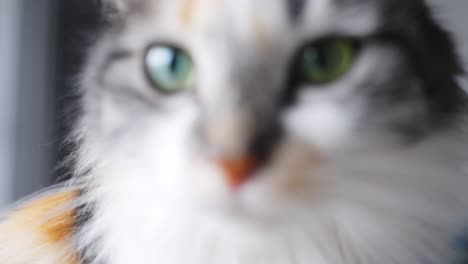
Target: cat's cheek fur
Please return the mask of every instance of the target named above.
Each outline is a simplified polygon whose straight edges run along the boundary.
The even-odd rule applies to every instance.
[[[188,185],[192,172],[190,168],[191,139],[194,121],[196,117],[195,112],[182,109],[172,114],[167,122],[160,122],[159,117],[149,118],[155,122],[147,122],[145,126],[133,126],[125,137],[121,137],[117,145],[110,146],[94,142],[89,148],[91,153],[108,153],[101,157],[100,165],[92,170],[94,188],[87,193],[86,198],[96,205],[93,214],[100,217],[91,219],[78,237],[83,237],[84,241],[93,241],[93,250],[87,250],[87,257],[102,260],[111,255],[119,260],[111,263],[131,263],[136,260],[133,254],[142,251],[142,263],[148,249],[140,245],[140,241],[146,241],[147,246],[154,245],[154,234],[163,232],[162,227],[170,222],[167,216],[172,216],[189,210],[190,202]],[[112,250],[119,247],[123,240],[126,245],[127,250],[117,252]],[[147,230],[147,226],[153,226],[157,230]],[[115,216],[116,212],[119,217],[116,222]],[[133,226],[132,230],[124,227]],[[180,219],[188,219],[185,215]],[[117,233],[111,230],[119,230]],[[101,147],[108,150],[99,149]],[[100,247],[106,245],[104,249]],[[108,151],[109,147],[113,150]],[[127,251],[130,255],[126,256]]]
[[[344,149],[346,145],[350,145],[351,142],[347,142],[351,138],[354,127],[359,116],[357,110],[351,110],[341,103],[326,96],[320,97],[310,103],[308,107],[293,109],[284,114],[283,121],[287,130],[291,135],[316,148],[328,154],[337,151]]]

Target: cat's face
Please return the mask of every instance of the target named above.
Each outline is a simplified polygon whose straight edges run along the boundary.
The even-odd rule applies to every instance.
[[[448,38],[430,19],[420,1],[363,0],[195,0],[145,1],[111,0],[118,13],[115,25],[102,40],[94,52],[86,78],[85,113],[83,123],[88,159],[109,176],[103,180],[109,185],[117,184],[117,178],[128,178],[127,185],[117,187],[120,191],[137,193],[145,198],[149,206],[161,200],[177,203],[197,211],[265,217],[304,214],[327,208],[326,204],[348,200],[347,192],[357,192],[356,185],[371,181],[385,192],[394,192],[395,182],[410,186],[415,180],[404,173],[405,163],[398,164],[395,157],[402,156],[438,129],[445,126],[459,107],[459,91],[452,78],[458,69]],[[383,164],[377,164],[380,156],[393,157]],[[232,167],[250,169],[248,173],[234,172]]]

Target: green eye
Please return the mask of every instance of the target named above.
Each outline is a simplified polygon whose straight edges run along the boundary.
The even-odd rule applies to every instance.
[[[182,49],[166,45],[156,45],[149,47],[144,58],[145,62],[145,70],[148,78],[152,85],[153,86],[162,92],[167,93],[171,93],[183,91],[193,88],[195,79],[195,67],[189,55],[184,51]]]
[[[312,84],[325,84],[336,80],[344,75],[350,70],[355,58],[356,52],[356,44],[351,40],[343,38],[336,38],[321,41],[317,43],[306,46],[302,51],[299,57],[298,73],[300,76],[301,81]]]

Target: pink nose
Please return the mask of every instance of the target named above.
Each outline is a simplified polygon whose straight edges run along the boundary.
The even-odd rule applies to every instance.
[[[233,189],[237,189],[241,186],[252,176],[254,172],[258,167],[258,162],[256,158],[249,156],[245,156],[238,159],[222,159],[218,160],[219,164],[224,171],[226,176],[226,180],[229,186]]]

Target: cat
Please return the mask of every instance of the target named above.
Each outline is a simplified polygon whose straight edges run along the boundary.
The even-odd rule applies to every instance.
[[[90,52],[81,79],[81,117],[71,138],[79,147],[72,157],[75,176],[72,181],[27,199],[6,214],[0,226],[0,263],[19,264],[129,264],[264,264],[384,264],[467,263],[468,178],[467,167],[466,97],[457,80],[463,73],[451,35],[436,20],[427,4],[421,0],[101,0],[109,23]]]

